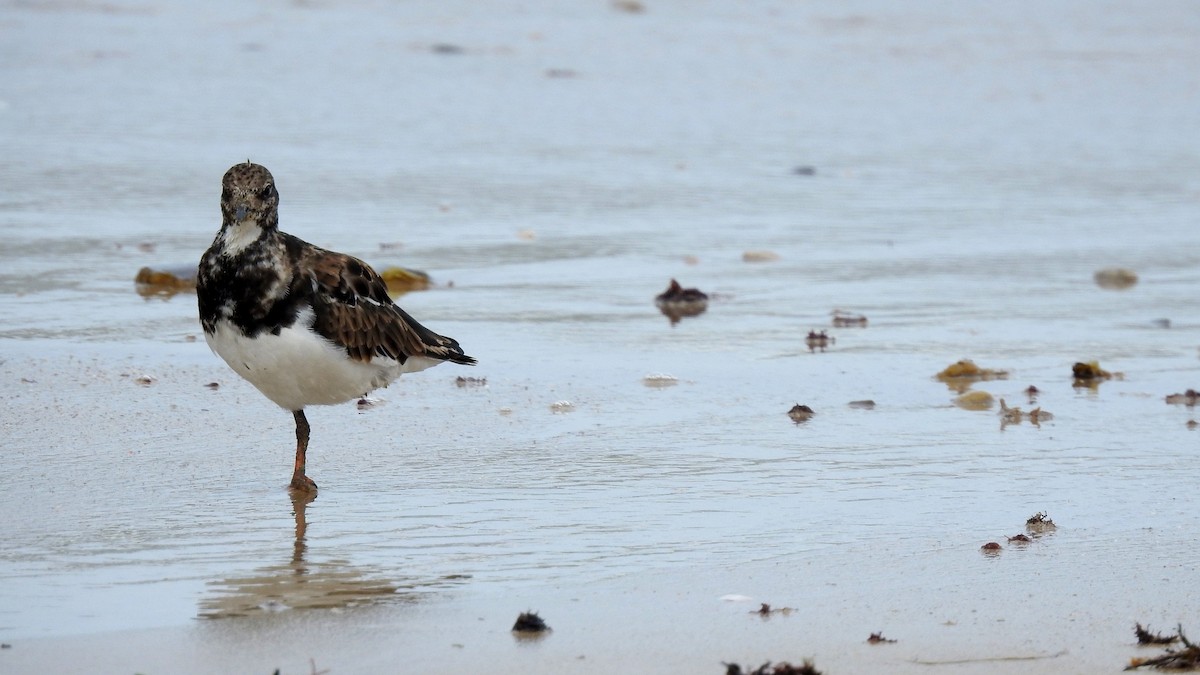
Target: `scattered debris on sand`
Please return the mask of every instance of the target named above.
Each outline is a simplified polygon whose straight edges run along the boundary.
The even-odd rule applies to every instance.
[[[961,393],[967,391],[975,382],[1006,379],[1010,376],[1008,371],[996,369],[982,368],[969,359],[963,359],[952,364],[936,374],[936,378],[944,383],[952,390]]]
[[[1037,512],[1026,520],[1026,531],[1036,536],[1052,532],[1057,529],[1054,521],[1044,512]]]
[[[435,54],[444,55],[462,55],[466,50],[462,47],[458,45],[449,43],[437,43],[430,46],[430,51]]]
[[[471,377],[457,376],[455,380],[456,387],[464,388],[487,387],[487,377]]]
[[[1115,378],[1119,380],[1124,378],[1123,373],[1107,371],[1100,367],[1098,361],[1095,360],[1087,362],[1076,362],[1072,368],[1072,372],[1074,380],[1073,387],[1088,387],[1093,388],[1097,387],[1100,382]]]
[[[358,400],[356,404],[357,410],[361,412],[369,410],[383,403],[383,400],[378,398],[368,396],[364,396]]]
[[[1001,429],[1005,427],[1009,424],[1018,424],[1027,419],[1032,425],[1040,427],[1041,422],[1053,419],[1053,415],[1051,413],[1044,411],[1039,407],[1035,408],[1027,413],[1025,413],[1018,407],[1008,407],[1004,399],[1000,398]]]
[[[511,630],[515,632],[528,633],[539,633],[551,630],[542,618],[536,612],[529,611],[520,613]]]
[[[819,331],[809,331],[804,342],[811,352],[819,351],[824,352],[830,344],[836,343],[836,339],[830,336],[823,330]]]
[[[868,399],[864,399],[862,400],[856,400],[848,403],[848,407],[859,409],[868,409],[866,410],[874,409],[876,405],[875,401]]]
[[[805,659],[800,666],[794,666],[787,662],[781,662],[772,666],[770,661],[753,670],[743,670],[738,664],[728,663],[722,663],[726,668],[726,675],[822,675],[821,671],[817,670],[811,660]]]
[[[990,409],[995,403],[994,397],[986,391],[977,390],[975,391],[969,391],[958,396],[954,401],[954,405],[966,410],[978,411]]]
[[[680,381],[675,376],[663,373],[655,373],[644,376],[642,381],[645,386],[652,388],[665,388],[675,386]]]
[[[169,298],[181,292],[194,292],[196,284],[196,267],[192,265],[181,265],[161,268],[142,267],[135,275],[135,291],[144,298],[158,297],[163,298]]]
[[[656,305],[663,314],[669,318],[672,325],[678,323],[682,318],[696,316],[706,311],[709,298],[707,294],[695,288],[683,288],[676,279],[672,278],[666,290],[655,297]]]
[[[431,285],[431,280],[428,274],[422,271],[395,266],[389,266],[380,271],[380,275],[384,281],[390,296],[394,298],[405,293],[412,291],[427,290]]]
[[[838,309],[832,310],[832,323],[834,327],[865,327],[869,324],[866,315],[857,314]]]
[[[1105,268],[1095,272],[1093,277],[1096,284],[1102,288],[1112,290],[1121,290],[1134,286],[1138,281],[1138,276],[1134,271],[1124,268]]]
[[[808,420],[816,413],[807,405],[802,405],[797,403],[789,410],[787,414],[795,423],[799,424]]]
[[[1023,545],[1031,543],[1032,539],[1028,535],[1020,533],[1011,537],[1006,537],[1009,544]]]
[[[1024,390],[1025,394],[1028,398],[1030,405],[1036,404],[1036,398],[1041,392],[1035,385],[1031,385]]]
[[[638,0],[615,0],[611,3],[614,10],[632,14],[640,14],[645,12],[646,8],[644,4]]]
[[[1135,634],[1140,645],[1153,645],[1157,644],[1162,645],[1172,644],[1180,640],[1180,634],[1170,635],[1164,635],[1150,632],[1147,626],[1145,629],[1140,623],[1135,623]]]
[[[1009,378],[1009,372],[1004,370],[982,368],[969,359],[962,359],[947,367],[936,375],[937,379],[946,382],[952,382],[964,380],[971,381],[1003,380]]]
[[[558,414],[559,413],[567,413],[574,412],[576,408],[575,404],[571,401],[567,400],[560,400],[551,404],[550,407],[551,412]]]
[[[1004,398],[1000,398],[1000,413],[1002,420],[1002,428],[1007,424],[1019,424],[1023,418],[1023,414],[1020,408],[1009,408],[1006,403]]]
[[[999,543],[995,542],[989,542],[980,547],[982,551],[987,554],[995,554],[1004,549]]]
[[[215,390],[219,389],[220,385],[219,383],[214,381],[215,382],[210,382],[204,385],[207,388],[211,390]]]
[[[881,631],[876,633],[871,633],[867,641],[870,644],[879,644],[894,643],[898,640],[885,638]]]
[[[1111,373],[1102,369],[1097,361],[1092,361],[1088,362],[1077,362],[1073,365],[1072,370],[1073,377],[1078,380],[1107,379],[1111,379],[1112,375]]]
[[[743,262],[752,263],[758,263],[773,262],[779,260],[780,256],[776,253],[772,251],[762,250],[750,250],[743,253],[742,258]]]
[[[1167,404],[1176,405],[1183,405],[1189,407],[1195,407],[1200,399],[1200,393],[1193,389],[1189,389],[1181,394],[1178,393],[1166,396],[1165,400]]]
[[[1151,658],[1133,658],[1124,670],[1133,670],[1144,667],[1150,667],[1160,670],[1171,670],[1182,671],[1200,668],[1200,645],[1193,644],[1184,636],[1181,624],[1177,629],[1176,639],[1184,646],[1180,648],[1167,647],[1165,653],[1157,657]],[[1151,636],[1161,638],[1164,636]]]
[[[760,603],[760,608],[749,613],[756,614],[764,618],[766,618],[776,614],[787,616],[796,611],[796,608],[789,607],[773,608],[769,603]]]

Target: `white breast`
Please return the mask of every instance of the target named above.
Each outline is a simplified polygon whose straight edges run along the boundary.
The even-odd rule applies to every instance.
[[[438,360],[420,357],[410,358],[403,365],[390,358],[375,357],[368,363],[351,360],[344,350],[311,330],[313,319],[311,309],[304,309],[292,327],[282,329],[277,336],[267,332],[250,339],[226,319],[216,321],[213,333],[204,335],[210,347],[233,369],[279,406],[291,411],[299,410],[309,405],[332,405],[358,398],[375,389],[386,386],[403,373],[416,371],[438,364]]]

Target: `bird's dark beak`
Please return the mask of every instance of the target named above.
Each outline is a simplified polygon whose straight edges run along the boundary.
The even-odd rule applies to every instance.
[[[240,204],[237,208],[235,214],[235,222],[241,222],[245,217],[247,212],[247,208],[246,204]]]

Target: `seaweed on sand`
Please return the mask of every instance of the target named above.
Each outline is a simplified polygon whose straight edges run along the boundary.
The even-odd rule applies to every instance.
[[[1135,623],[1135,634],[1140,645],[1162,644],[1163,645],[1176,643],[1180,638],[1180,634],[1172,635],[1164,635],[1157,633],[1151,633],[1148,629],[1143,627],[1140,623]]]
[[[1184,646],[1180,648],[1167,647],[1165,653],[1159,656],[1147,659],[1139,658],[1134,658],[1124,670],[1134,670],[1144,667],[1152,667],[1159,670],[1192,670],[1200,668],[1200,646],[1190,642],[1182,632],[1182,626],[1178,625],[1176,638]],[[1150,636],[1164,639],[1164,636]],[[1142,636],[1139,632],[1139,641]]]
[[[522,612],[518,617],[511,630],[516,632],[525,633],[540,633],[549,630],[548,626],[545,622],[535,611]]]
[[[805,659],[799,667],[786,662],[781,662],[772,666],[771,662],[765,663],[756,669],[744,671],[738,664],[730,663],[722,663],[726,668],[726,675],[823,675],[813,665],[812,661]]]

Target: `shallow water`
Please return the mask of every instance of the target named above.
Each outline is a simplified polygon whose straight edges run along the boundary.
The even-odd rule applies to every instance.
[[[721,672],[720,661],[814,660],[825,672],[929,672],[924,662],[961,661],[956,672],[1092,672],[1120,668],[1134,655],[1132,623],[1199,630],[1190,591],[1200,579],[1195,412],[1162,399],[1200,384],[1200,148],[1193,139],[1200,124],[1200,14],[1192,3],[1086,4],[650,3],[638,14],[605,4],[227,4],[203,10],[160,4],[21,3],[0,6],[0,145],[0,372],[5,454],[0,499],[0,669],[11,672],[311,672],[446,672]],[[427,370],[376,394],[380,406],[314,408],[310,469],[322,491],[310,505],[289,501],[292,420],[227,370],[200,338],[193,295],[143,299],[132,288],[136,269],[196,261],[216,230],[219,176],[246,156],[271,168],[279,183],[285,229],[322,246],[431,272],[437,288],[400,299],[425,324],[460,341],[480,366]],[[974,388],[1055,414],[1049,423],[1002,426],[996,411],[966,412],[934,374],[962,357],[1012,374]],[[652,304],[672,277],[715,295],[707,312],[672,325]],[[988,558],[978,546],[1019,533],[1038,510],[1060,525],[1052,535]],[[508,627],[524,609],[538,609],[555,631],[541,640],[514,640]],[[1071,364],[1095,359],[1124,378],[1073,388]],[[1136,270],[1140,282],[1123,292],[1098,288],[1091,275],[1112,265]],[[867,315],[868,328],[832,328],[835,307]],[[837,340],[813,354],[803,337],[815,328]],[[763,620],[750,613],[762,602],[799,611]],[[798,401],[817,413],[799,426],[784,414]],[[744,263],[744,251],[773,251],[776,262]],[[868,648],[864,638],[878,630],[900,642]],[[457,375],[487,378],[486,387],[456,387]],[[674,386],[646,386],[645,376],[674,375]]]

